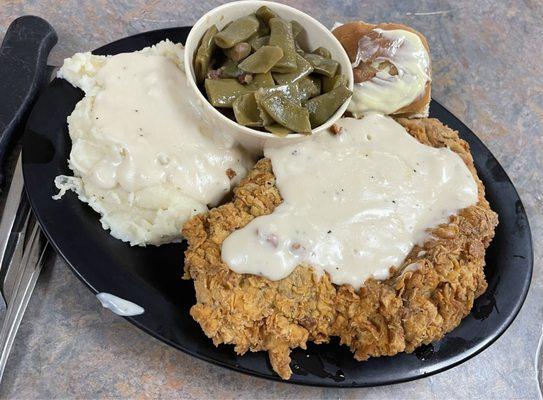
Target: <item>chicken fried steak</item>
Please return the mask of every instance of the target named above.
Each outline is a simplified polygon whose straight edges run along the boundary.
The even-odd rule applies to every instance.
[[[274,282],[260,276],[234,273],[221,259],[221,246],[226,237],[258,216],[269,214],[282,202],[269,159],[261,159],[235,190],[233,201],[194,217],[185,224],[182,234],[188,239],[189,247],[185,254],[185,278],[194,280],[197,302],[191,309],[191,314],[214,344],[233,344],[238,355],[249,351],[268,351],[273,369],[284,379],[289,379],[292,373],[289,365],[291,348],[306,348],[306,342],[325,343],[333,336],[339,336],[342,344],[348,345],[357,360],[412,351],[419,346],[437,340],[457,326],[470,311],[476,298],[486,290],[484,270],[485,251],[493,237],[498,220],[484,196],[484,188],[477,176],[468,144],[459,138],[457,133],[435,119],[397,119],[410,134],[422,143],[436,148],[447,147],[459,155],[472,173],[478,187],[478,202],[449,218],[449,222],[434,228],[423,246],[415,246],[401,265],[385,280],[368,279],[358,292],[349,285],[333,285],[327,273],[320,278],[314,275],[310,265],[300,265],[286,278]]]

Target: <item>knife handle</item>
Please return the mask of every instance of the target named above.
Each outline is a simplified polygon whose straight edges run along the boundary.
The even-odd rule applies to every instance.
[[[5,178],[5,162],[9,153],[10,146],[22,133],[27,116],[37,97],[38,91],[48,79],[47,72],[47,59],[50,51],[57,42],[57,34],[50,24],[40,17],[27,15],[15,19],[8,28],[0,48],[0,189],[3,185]]]

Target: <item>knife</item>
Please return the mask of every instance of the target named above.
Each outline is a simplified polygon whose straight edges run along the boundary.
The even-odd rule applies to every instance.
[[[4,185],[6,176],[5,170],[7,158],[22,134],[27,117],[41,89],[49,82],[52,70],[46,64],[49,53],[57,41],[57,35],[51,25],[41,18],[34,16],[25,16],[15,19],[8,28],[0,49],[0,189]],[[0,380],[1,380],[14,339],[36,283],[48,248],[47,243],[32,212],[24,188],[21,154],[18,159],[0,222],[0,290],[7,307],[0,331]]]

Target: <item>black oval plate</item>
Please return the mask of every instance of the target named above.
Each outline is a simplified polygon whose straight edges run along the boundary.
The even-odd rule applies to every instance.
[[[23,167],[26,189],[34,211],[47,237],[79,278],[94,292],[108,292],[137,303],[146,309],[144,314],[126,319],[151,335],[191,355],[231,369],[274,380],[281,380],[271,368],[265,352],[236,356],[232,346],[223,345],[216,348],[189,315],[189,309],[196,302],[192,282],[181,280],[185,243],[143,248],[132,247],[110,236],[100,225],[97,214],[70,192],[57,202],[51,198],[56,192],[53,182],[56,175],[71,174],[67,162],[71,145],[68,134],[66,120],[83,93],[62,79],[55,79],[40,97],[28,121],[24,138]],[[480,140],[462,123],[438,103],[432,101],[430,114],[459,132],[462,138],[469,142],[478,172],[486,187],[486,195],[492,207],[499,215],[500,223],[486,257],[487,265],[485,271],[490,288],[476,301],[472,311],[457,328],[436,343],[420,348],[412,354],[399,354],[393,357],[374,358],[364,362],[356,362],[347,348],[336,341],[326,345],[309,345],[307,351],[293,350],[293,375],[290,382],[317,386],[355,387],[388,384],[424,377],[452,367],[479,353],[499,337],[511,323],[522,306],[531,280],[533,257],[530,231],[526,214],[516,191],[502,167]],[[96,50],[95,54],[113,54],[138,50],[167,38],[175,42],[184,42],[190,28],[184,27],[147,32],[113,42]]]

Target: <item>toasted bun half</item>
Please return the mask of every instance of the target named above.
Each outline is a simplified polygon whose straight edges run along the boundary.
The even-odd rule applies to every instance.
[[[427,40],[424,35],[412,28],[403,24],[391,23],[370,24],[361,21],[349,22],[338,27],[331,31],[340,42],[346,51],[351,61],[355,62],[358,51],[358,45],[361,38],[368,35],[376,28],[384,30],[405,30],[415,34],[420,38],[423,45],[429,54],[430,52]],[[393,115],[411,118],[428,116],[428,112],[431,95],[431,83],[429,80],[426,84],[425,90],[420,97],[415,100],[411,103],[399,109],[392,113]]]

